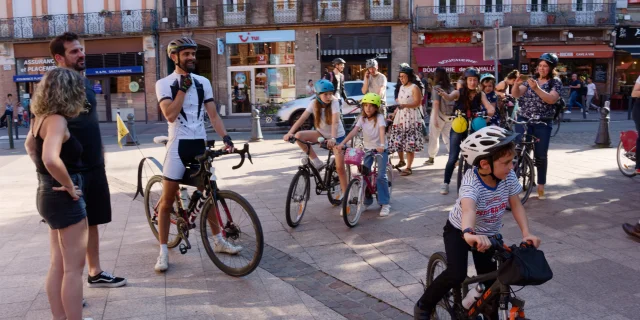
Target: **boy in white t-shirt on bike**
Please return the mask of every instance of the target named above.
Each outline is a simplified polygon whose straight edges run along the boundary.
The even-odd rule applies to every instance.
[[[427,288],[414,308],[414,319],[426,320],[431,319],[436,305],[452,288],[461,286],[467,275],[468,253],[474,246],[477,250],[472,252],[475,267],[478,275],[489,273],[496,270],[496,263],[492,261],[492,254],[486,250],[491,248],[490,236],[498,234],[503,224],[502,219],[508,203],[511,207],[512,213],[522,232],[523,242],[530,241],[537,248],[540,244],[540,239],[530,233],[526,214],[518,196],[522,188],[513,170],[513,161],[515,154],[515,146],[513,142],[518,135],[497,126],[487,126],[470,135],[461,143],[461,150],[468,164],[475,166],[464,175],[456,204],[450,212],[443,234],[445,249],[448,262],[447,267]],[[488,289],[494,281],[483,283]]]
[[[363,136],[365,150],[376,150],[381,156],[378,163],[378,173],[376,181],[377,195],[378,203],[381,207],[380,216],[388,216],[390,212],[390,194],[388,180],[386,173],[386,169],[388,162],[388,157],[386,136],[385,132],[386,122],[381,110],[381,98],[378,94],[372,93],[367,93],[361,101],[362,109],[362,113],[356,123],[354,128],[338,146],[338,148],[343,149],[346,142],[353,138],[361,128]],[[363,166],[370,168],[376,158],[372,153],[368,152],[363,161]],[[365,209],[373,203],[373,199],[372,195],[366,195],[364,203]]]

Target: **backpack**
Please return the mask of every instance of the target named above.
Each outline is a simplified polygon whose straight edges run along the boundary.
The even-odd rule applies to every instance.
[[[441,97],[436,93],[432,93],[432,97],[436,97],[437,96],[440,100],[440,112],[445,115],[447,116],[451,116],[454,114],[454,110],[456,101],[448,101]],[[452,92],[452,88],[442,88],[448,93]],[[440,87],[438,84],[436,87]]]
[[[554,104],[555,110],[554,116],[553,119],[556,120],[558,119],[561,113],[563,113],[566,106],[566,103],[563,98],[560,94],[562,93],[558,92],[559,96],[559,97],[558,101]],[[555,81],[556,81],[558,81],[554,78],[549,81],[549,83],[550,87],[553,88],[554,86]],[[551,81],[554,81],[554,83],[551,83]]]

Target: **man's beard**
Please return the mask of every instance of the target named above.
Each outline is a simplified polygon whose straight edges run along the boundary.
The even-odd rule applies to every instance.
[[[188,73],[194,73],[196,68],[195,67],[195,61],[182,61],[179,63],[179,67],[184,71]],[[191,65],[188,64],[188,62],[191,62]]]
[[[67,59],[66,64],[67,66],[72,69],[78,72],[81,72],[85,70],[86,68],[86,61],[83,59],[79,59],[74,63],[70,63]],[[82,62],[82,66],[81,64]]]

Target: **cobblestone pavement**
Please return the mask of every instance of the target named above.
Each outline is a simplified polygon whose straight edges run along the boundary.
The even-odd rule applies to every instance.
[[[254,163],[234,171],[229,168],[238,161],[231,156],[216,162],[220,186],[240,193],[249,200],[259,215],[267,243],[261,267],[245,278],[227,277],[212,264],[196,237],[192,236],[193,249],[184,255],[171,251],[169,272],[157,275],[153,270],[158,247],[145,219],[141,201],[132,201],[138,160],[143,156],[135,149],[107,145],[107,167],[112,193],[114,221],[101,229],[102,268],[129,279],[127,287],[110,289],[84,289],[88,304],[84,315],[99,319],[348,319],[409,318],[415,300],[420,297],[428,258],[434,252],[443,251],[442,228],[455,198],[453,194],[443,196],[438,193],[446,158],[440,155],[432,167],[422,167],[425,155],[418,154],[412,177],[395,177],[391,216],[380,218],[375,207],[364,213],[357,227],[350,229],[344,225],[337,208],[331,206],[325,196],[312,195],[302,224],[293,230],[286,225],[284,211],[287,188],[299,162],[300,151],[276,136],[265,134],[266,142],[251,144]],[[553,139],[548,180],[548,200],[541,201],[534,196],[526,205],[533,232],[542,238],[544,250],[554,272],[554,279],[542,286],[525,288],[516,294],[526,300],[527,317],[531,319],[637,319],[637,306],[640,302],[640,246],[621,231],[620,224],[640,219],[640,180],[623,177],[617,170],[614,149],[593,149],[586,143],[565,144]],[[29,159],[21,153],[0,152],[0,183],[4,199],[0,212],[0,301],[0,319],[46,319],[50,317],[43,284],[48,264],[48,231],[35,210],[35,173]],[[519,231],[512,217],[506,214],[503,234],[509,244],[521,241]],[[163,149],[143,143],[141,150],[145,155],[163,159]],[[233,139],[239,141],[247,135],[236,134]]]

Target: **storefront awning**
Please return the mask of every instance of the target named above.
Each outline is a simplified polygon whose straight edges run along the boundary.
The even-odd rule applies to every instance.
[[[630,53],[633,56],[640,56],[640,46],[636,45],[627,45],[623,46],[616,46],[616,49],[621,50],[623,50]]]
[[[374,49],[332,49],[322,50],[322,56],[345,55],[349,55],[372,54],[390,54],[392,50],[389,48],[378,48]]]
[[[613,49],[606,45],[575,45],[573,46],[524,46],[524,50],[526,51],[526,58],[533,59],[538,59],[542,53],[556,53],[560,59],[575,58],[609,58],[613,57]]]
[[[426,48],[414,48],[414,54],[421,72],[433,72],[438,67],[445,67],[448,72],[459,72],[465,68],[470,67],[474,67],[479,68],[481,72],[494,70],[494,61],[487,61],[483,60],[483,54],[482,47],[430,47]]]

